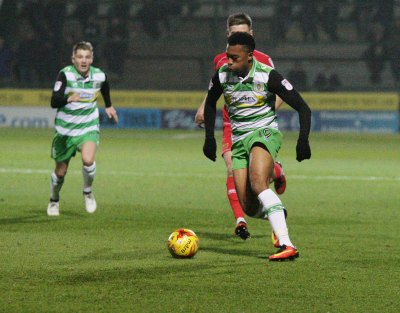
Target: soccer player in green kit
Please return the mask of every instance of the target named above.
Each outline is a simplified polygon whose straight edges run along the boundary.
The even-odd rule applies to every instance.
[[[255,45],[254,39],[249,33],[239,32],[231,35],[228,39],[227,53],[228,63],[217,70],[210,83],[204,111],[205,123],[205,142],[203,148],[204,155],[212,161],[216,161],[216,144],[214,133],[217,101],[222,93],[227,107],[232,129],[232,147],[233,175],[239,200],[246,214],[254,218],[268,219],[274,232],[278,238],[279,244],[279,249],[276,253],[269,256],[270,261],[293,260],[299,256],[298,250],[290,240],[282,202],[269,186],[273,171],[274,163],[282,142],[282,135],[279,130],[274,107],[276,95],[299,113],[300,130],[296,148],[297,155],[296,159],[300,162],[311,157],[311,151],[308,139],[311,125],[311,111],[308,106],[291,84],[274,69],[256,60],[253,56]]]
[[[106,75],[101,69],[91,66],[93,62],[93,46],[88,42],[80,42],[73,46],[72,60],[73,64],[62,69],[59,73],[53,89],[51,100],[51,108],[57,108],[55,119],[55,133],[52,144],[51,156],[55,161],[55,169],[51,176],[51,192],[47,212],[48,216],[59,216],[59,195],[71,158],[75,156],[77,151],[81,153],[83,181],[83,192],[86,210],[89,214],[95,212],[97,205],[92,190],[92,185],[96,171],[95,155],[99,141],[99,114],[97,104],[97,96],[101,93],[105,103],[107,116],[118,123],[118,115],[111,102],[109,85]]]
[[[250,234],[244,212],[239,202],[234,184],[231,155],[232,142],[231,138],[232,134],[228,113],[226,104],[222,107],[223,124],[222,145],[221,154],[224,160],[227,170],[226,189],[229,202],[231,209],[236,220],[235,234],[245,240],[250,237]],[[229,15],[227,22],[227,37],[236,32],[246,32],[253,35],[252,20],[248,14],[241,12]],[[274,168],[274,182],[275,190],[278,194],[282,194],[286,188],[286,178],[284,174],[280,163],[276,161]],[[273,61],[268,55],[257,50],[254,50],[253,56],[259,61],[269,66],[274,67]],[[213,61],[215,71],[228,62],[226,52],[222,52],[215,56]],[[195,115],[195,121],[201,128],[204,123],[204,114],[205,98]],[[277,97],[274,110],[278,110],[283,101]],[[272,234],[273,245],[277,245],[276,235]]]

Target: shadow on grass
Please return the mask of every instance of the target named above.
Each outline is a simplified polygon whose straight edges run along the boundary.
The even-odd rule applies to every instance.
[[[231,242],[237,242],[242,243],[247,241],[248,240],[257,239],[261,239],[265,237],[260,235],[250,236],[252,237],[246,240],[243,240],[234,234],[233,233],[226,233],[206,232],[198,232],[199,237],[202,238],[206,238],[214,240],[226,241]]]
[[[173,277],[177,276],[182,277],[182,264],[179,266],[173,266],[174,261],[178,262],[184,262],[184,268],[185,276],[196,276],[201,277],[204,273],[217,268],[224,268],[231,269],[232,265],[227,263],[221,264],[200,264],[193,259],[177,260],[171,258],[171,263],[164,266],[148,266],[139,268],[137,267],[116,267],[111,269],[93,270],[79,270],[74,272],[64,273],[54,278],[56,283],[64,285],[77,285],[79,286],[86,283],[92,283],[115,282],[120,281],[124,284],[138,280],[149,279],[159,280],[163,277]]]
[[[66,211],[61,213],[59,217],[51,217],[47,216],[46,210],[36,210],[34,211],[30,211],[29,214],[21,216],[6,218],[0,218],[0,225],[9,225],[29,223],[29,224],[36,223],[45,223],[54,222],[58,220],[64,216],[66,217],[83,218],[88,214],[71,212]]]
[[[241,249],[229,248],[224,248],[218,247],[211,246],[207,247],[202,247],[201,250],[203,251],[215,253],[220,254],[238,256],[242,256],[252,258],[265,258],[265,256],[263,257],[260,256],[260,252],[257,248],[257,250],[244,249],[246,250]]]

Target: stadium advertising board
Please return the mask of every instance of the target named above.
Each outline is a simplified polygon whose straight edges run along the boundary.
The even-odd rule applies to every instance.
[[[100,123],[102,127],[113,128],[125,128],[148,129],[161,129],[161,110],[157,109],[138,109],[120,108],[117,110],[119,118],[119,122],[116,126],[113,121],[110,120],[106,114],[104,109],[100,109]]]
[[[369,92],[340,92],[327,93],[305,92],[301,94],[314,111],[329,110],[327,111],[338,111],[344,110],[349,111],[397,111],[399,104],[399,95],[392,92],[379,93]],[[112,90],[111,95],[115,107],[120,108],[147,108],[170,109],[197,109],[204,99],[206,91],[134,91]],[[0,89],[0,108],[2,105],[15,106],[40,106],[45,107],[49,106],[51,94],[51,90],[9,89]],[[283,105],[282,110],[292,110],[289,106]],[[99,100],[99,106],[102,107],[103,103],[100,95]],[[222,107],[222,96],[218,102],[218,106]]]
[[[392,133],[399,131],[399,102],[398,95],[394,93],[304,93],[303,95],[313,111],[313,120],[312,125],[313,131],[352,132],[369,132]],[[109,121],[102,108],[100,111],[100,120],[102,127],[149,129],[196,129],[194,118],[196,110],[204,98],[204,92],[177,92],[155,91],[112,91],[112,98],[119,115],[120,123],[116,125]],[[47,90],[0,89],[0,127],[25,127],[36,128],[53,127],[55,111],[49,105],[51,93]],[[297,113],[284,103],[278,113],[281,130],[297,130],[298,126]],[[222,129],[222,117],[217,114],[216,129]],[[222,108],[222,96],[217,107]],[[105,107],[99,103],[100,108]]]
[[[348,132],[383,133],[395,133],[399,131],[399,114],[395,112],[385,111],[315,111],[312,115],[312,131],[333,132]],[[281,130],[292,131],[297,131],[299,127],[297,112],[291,111],[283,111],[278,113],[278,122]]]
[[[55,111],[50,108],[39,107],[22,107],[4,106],[0,106],[0,127],[7,127],[30,128],[49,128],[54,127],[54,123]]]

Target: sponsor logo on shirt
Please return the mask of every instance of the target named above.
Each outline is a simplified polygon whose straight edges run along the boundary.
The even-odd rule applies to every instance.
[[[293,87],[290,82],[286,79],[283,79],[285,80],[281,80],[283,81],[281,82],[284,87],[288,90],[292,90],[293,88]]]
[[[246,96],[236,97],[232,96],[232,102],[239,102],[243,103],[243,102],[251,104],[253,104],[257,102],[257,98],[256,100],[255,98],[250,96]]]
[[[93,94],[89,93],[83,93],[85,92],[81,93],[80,94],[80,98],[83,100],[89,100],[93,98]]]

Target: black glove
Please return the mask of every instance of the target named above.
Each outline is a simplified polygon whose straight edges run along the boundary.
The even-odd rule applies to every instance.
[[[206,137],[205,140],[203,148],[203,152],[206,157],[211,160],[215,162],[216,160],[216,151],[217,147],[216,145],[216,141],[214,137]]]
[[[300,162],[303,160],[312,158],[311,157],[311,151],[309,143],[307,139],[298,139],[296,149],[296,160]]]

